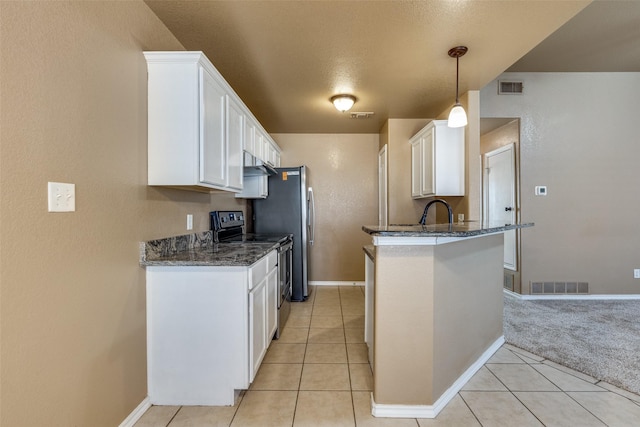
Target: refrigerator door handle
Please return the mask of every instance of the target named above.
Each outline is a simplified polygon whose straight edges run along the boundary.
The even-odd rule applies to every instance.
[[[314,244],[315,232],[315,205],[313,191],[311,187],[309,187],[308,190],[307,202],[308,206],[308,222],[307,226],[308,228],[309,242],[311,246]]]

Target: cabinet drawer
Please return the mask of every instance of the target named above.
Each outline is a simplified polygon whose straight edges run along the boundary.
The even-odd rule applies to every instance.
[[[278,260],[277,251],[274,250],[269,253],[265,258],[267,258],[267,269],[266,271],[267,273],[273,269],[276,268]]]
[[[264,279],[265,279],[269,272],[277,266],[277,251],[273,250],[250,267],[249,272],[249,290],[253,289],[257,285]]]
[[[249,290],[253,289],[257,285],[266,277],[268,270],[268,264],[267,260],[268,256],[265,256],[258,261],[250,267],[249,276]]]

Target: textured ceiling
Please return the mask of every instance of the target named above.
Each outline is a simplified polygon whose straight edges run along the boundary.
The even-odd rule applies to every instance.
[[[517,61],[584,8],[589,1],[298,1],[147,1],[148,5],[188,50],[202,50],[227,80],[268,131],[272,133],[377,133],[387,118],[436,117],[453,104],[455,96],[455,60],[447,56],[448,49],[461,44],[469,47],[469,53],[460,59],[460,93],[480,89]],[[373,118],[360,120],[337,112],[329,102],[330,96],[343,92],[350,93],[359,98],[352,111],[375,112]]]
[[[640,72],[640,1],[604,1],[600,0],[592,3],[509,68],[508,71],[540,72]]]

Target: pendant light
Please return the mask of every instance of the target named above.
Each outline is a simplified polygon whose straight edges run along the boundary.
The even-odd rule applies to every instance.
[[[345,112],[352,108],[357,99],[353,95],[343,94],[339,94],[341,95],[336,95],[330,98],[330,100],[333,104],[336,109],[341,112]]]
[[[454,107],[450,111],[448,119],[448,126],[454,128],[466,126],[468,122],[466,113],[459,101],[458,85],[459,79],[459,57],[463,56],[469,49],[465,46],[458,46],[448,50],[448,55],[453,58],[456,58],[456,98]]]

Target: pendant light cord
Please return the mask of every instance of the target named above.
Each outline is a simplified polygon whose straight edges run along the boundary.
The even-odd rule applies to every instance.
[[[459,79],[459,56],[456,56],[456,104],[459,104],[459,98],[458,94],[459,88],[458,89]]]

